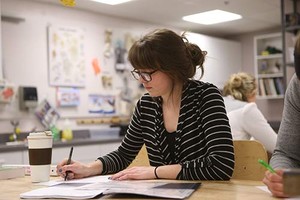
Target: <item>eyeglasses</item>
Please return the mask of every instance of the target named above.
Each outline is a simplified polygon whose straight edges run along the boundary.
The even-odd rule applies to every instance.
[[[155,70],[151,72],[140,72],[136,70],[132,70],[134,71],[131,71],[132,76],[137,80],[141,79],[140,78],[141,76],[143,80],[147,82],[150,82],[152,80],[152,76],[151,75],[157,71],[159,70]]]

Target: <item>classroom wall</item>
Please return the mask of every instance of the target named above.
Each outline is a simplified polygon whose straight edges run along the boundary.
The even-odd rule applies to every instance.
[[[133,37],[137,37],[157,27],[156,25],[138,23],[110,17],[58,5],[38,3],[32,1],[2,0],[1,15],[22,19],[19,23],[15,23],[2,21],[3,70],[6,81],[18,88],[18,86],[36,86],[38,90],[38,94],[39,102],[46,98],[53,106],[56,106],[56,87],[49,86],[48,76],[47,27],[51,25],[81,29],[84,33],[85,39],[84,46],[85,50],[86,82],[85,87],[79,88],[80,98],[80,106],[74,107],[62,107],[57,109],[63,119],[75,119],[76,117],[99,116],[98,114],[92,115],[87,112],[88,98],[88,94],[104,94],[119,95],[124,88],[124,78],[126,78],[131,91],[137,91],[138,86],[137,81],[131,78],[128,73],[116,73],[113,57],[104,60],[103,54],[105,43],[105,30],[111,30],[113,33],[113,41],[123,40],[126,33],[130,33]],[[39,122],[34,114],[34,110],[26,111],[19,111],[18,95],[10,104],[0,104],[1,120],[1,128],[0,132],[7,132],[13,130],[8,120],[13,119],[20,120],[20,126],[22,131],[28,131],[35,128],[40,129],[44,128]],[[99,75],[95,75],[92,64],[92,59],[98,59],[101,69],[101,75],[113,76],[113,89],[104,89]],[[77,126],[73,122],[72,127]]]
[[[105,59],[103,54],[105,45],[105,31],[110,29],[113,33],[113,41],[123,40],[126,34],[131,34],[133,38],[138,38],[153,29],[159,27],[158,25],[141,23],[102,15],[96,13],[84,11],[58,5],[47,4],[26,0],[1,0],[1,13],[2,15],[20,19],[19,23],[14,23],[6,21],[2,21],[3,73],[5,79],[16,88],[19,86],[37,86],[39,102],[46,99],[54,106],[61,115],[61,119],[57,124],[59,128],[63,128],[66,119],[73,129],[90,128],[98,128],[98,125],[94,126],[90,125],[82,126],[76,124],[76,119],[90,117],[101,117],[104,115],[94,114],[90,114],[87,110],[89,94],[110,94],[115,95],[119,98],[124,88],[125,81],[128,85],[133,104],[142,92],[139,88],[137,81],[132,78],[128,72],[116,72],[114,62],[114,58]],[[80,105],[76,107],[56,107],[56,93],[57,87],[49,86],[48,73],[48,55],[47,28],[49,25],[75,28],[83,31],[85,39],[85,66],[86,82],[84,87],[79,88],[80,98]],[[202,47],[208,47],[207,68],[203,80],[211,82],[220,87],[227,78],[224,74],[229,74],[235,71],[239,71],[241,64],[240,53],[241,46],[239,42],[221,39],[199,34],[196,36],[210,42]],[[34,114],[34,110],[24,111],[19,110],[18,96],[16,96],[10,104],[0,104],[0,133],[12,132],[12,126],[9,120],[16,119],[20,121],[20,127],[22,131],[27,132],[33,129],[41,130],[45,129],[39,122]],[[94,72],[92,62],[96,58],[101,66],[101,75],[108,75],[113,77],[113,88],[109,89],[104,88],[101,82],[101,77]],[[231,59],[221,60],[220,55],[225,56],[229,53]],[[117,107],[117,112],[124,109],[118,100]],[[179,33],[185,30],[178,30],[171,27],[165,27],[170,28]],[[125,110],[133,109],[126,107]],[[216,67],[216,60],[219,64]],[[213,66],[209,67],[210,62]]]
[[[2,26],[0,26],[0,81],[3,77],[2,68],[2,41],[1,40],[2,36],[1,31],[2,33]],[[0,15],[1,13],[1,0],[0,2]]]
[[[206,36],[198,33],[186,33],[187,37],[189,41],[196,44],[203,50],[207,51],[206,59],[204,65],[204,75],[201,80],[207,82],[213,82],[218,88],[222,89],[229,76],[234,73],[241,71],[242,60],[241,49],[241,43],[236,41],[231,41],[213,37]],[[196,78],[200,78],[201,74],[199,69],[197,75],[196,73]]]

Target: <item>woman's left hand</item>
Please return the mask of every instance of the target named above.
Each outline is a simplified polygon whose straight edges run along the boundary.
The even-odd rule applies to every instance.
[[[156,178],[154,172],[155,167],[151,167],[151,166],[149,167],[132,167],[124,170],[117,173],[112,176],[111,177],[112,180],[139,180],[154,179]]]

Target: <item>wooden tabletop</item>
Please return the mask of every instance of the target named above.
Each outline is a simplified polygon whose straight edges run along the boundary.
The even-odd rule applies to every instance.
[[[263,183],[259,181],[233,180],[230,181],[203,181],[200,187],[190,196],[189,200],[197,200],[201,199],[220,200],[218,199],[227,200],[234,200],[232,199],[240,200],[238,199],[245,200],[266,200],[277,199],[273,197],[272,198],[271,194],[261,190],[255,186],[263,186]],[[19,195],[24,192],[25,192],[42,187],[31,183],[31,180],[29,176],[25,176],[24,178],[19,178],[7,180],[0,180],[0,200],[18,200],[20,199]],[[134,196],[114,195],[106,195],[108,196],[103,196],[99,199],[120,199],[124,200],[129,199],[141,199],[141,197]],[[150,198],[144,198],[148,200],[152,198]]]

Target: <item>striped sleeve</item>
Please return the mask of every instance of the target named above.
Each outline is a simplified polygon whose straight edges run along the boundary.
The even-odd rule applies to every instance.
[[[137,105],[133,114],[126,134],[121,144],[117,150],[110,153],[102,157],[97,158],[103,163],[103,169],[102,174],[109,174],[118,172],[126,168],[133,160],[138,153],[144,143],[142,135],[142,131],[140,127],[140,117],[141,119],[139,108],[140,110],[140,101],[138,101]]]

